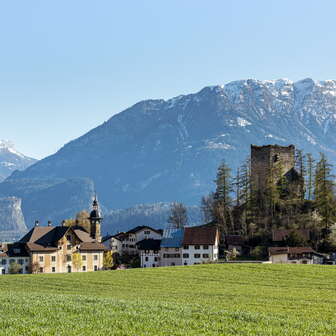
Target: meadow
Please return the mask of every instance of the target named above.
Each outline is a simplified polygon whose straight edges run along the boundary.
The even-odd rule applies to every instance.
[[[204,265],[150,269],[138,269],[89,273],[22,275],[0,276],[0,335],[128,335],[301,335],[336,335],[336,268],[332,266],[302,265],[231,264]]]

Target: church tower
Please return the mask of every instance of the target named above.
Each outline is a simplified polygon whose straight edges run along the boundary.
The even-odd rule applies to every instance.
[[[91,211],[89,219],[90,223],[90,236],[94,239],[99,242],[101,242],[101,223],[103,218],[101,216],[98,203],[96,196],[95,197],[92,204],[92,211]]]

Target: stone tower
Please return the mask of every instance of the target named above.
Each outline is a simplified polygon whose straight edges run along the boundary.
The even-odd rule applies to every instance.
[[[91,237],[99,242],[101,242],[101,223],[103,218],[102,218],[100,214],[98,202],[96,197],[95,195],[92,206],[92,210],[90,214],[89,221],[90,219],[90,235]]]
[[[274,145],[259,146],[251,145],[251,180],[253,189],[260,194],[261,194],[266,190],[267,182],[271,169],[281,166],[282,173],[291,182],[300,178],[298,174],[295,170],[295,145],[284,146]]]

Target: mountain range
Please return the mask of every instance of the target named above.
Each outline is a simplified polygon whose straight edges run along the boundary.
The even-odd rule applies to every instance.
[[[234,170],[249,154],[250,145],[278,144],[283,145],[293,144],[297,147],[316,156],[321,151],[325,152],[332,163],[336,163],[336,80],[316,81],[308,78],[295,82],[285,79],[262,81],[250,79],[231,82],[225,85],[206,87],[197,93],[179,96],[168,100],[159,99],[142,101],[123,111],[96,128],[67,144],[55,154],[37,162],[23,171],[16,171],[0,184],[0,197],[15,196],[22,199],[22,208],[28,227],[37,219],[59,221],[88,206],[95,189],[107,215],[113,210],[133,207],[138,204],[148,204],[162,202],[182,201],[191,206],[198,205],[202,196],[214,189],[214,180],[218,164],[224,159]]]
[[[13,143],[7,140],[0,140],[0,181],[2,181],[9,176],[16,170],[24,170],[29,166],[35,163],[37,160],[26,156],[21,153],[15,149],[15,147]]]

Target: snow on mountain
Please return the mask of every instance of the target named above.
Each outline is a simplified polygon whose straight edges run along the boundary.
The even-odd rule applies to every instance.
[[[16,150],[14,144],[8,140],[0,140],[0,181],[4,180],[7,177],[15,170],[23,170],[37,161],[37,160],[31,158],[24,155]]]
[[[132,207],[137,204],[178,201],[182,201],[190,205],[198,204],[201,196],[214,189],[213,182],[219,163],[224,159],[235,169],[249,153],[251,144],[261,145],[276,143],[282,145],[294,144],[298,147],[317,156],[320,151],[325,152],[332,163],[336,163],[336,80],[316,81],[308,78],[295,82],[285,79],[263,81],[252,79],[234,81],[228,84],[206,87],[197,93],[179,96],[168,100],[159,99],[142,101],[114,116],[109,120],[81,137],[68,143],[55,154],[40,161],[21,172],[16,172],[4,183],[0,184],[0,196],[12,195],[22,197],[25,217],[32,218],[39,212],[38,207],[34,207],[34,215],[25,205],[31,202],[31,192],[36,202],[43,197],[43,179],[48,179],[48,189],[52,184],[52,180],[62,179],[62,181],[75,177],[85,178],[92,181],[106,209],[119,209]],[[53,214],[62,213],[55,203]],[[39,182],[39,191],[33,188],[36,178]],[[64,203],[68,196],[64,194]],[[76,204],[85,204],[79,200]],[[74,192],[75,184],[70,189]]]

